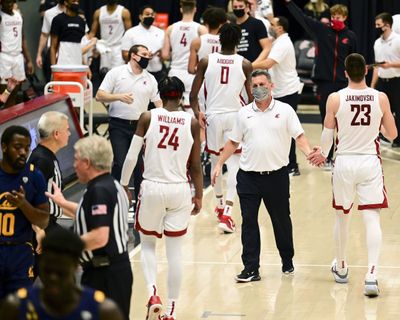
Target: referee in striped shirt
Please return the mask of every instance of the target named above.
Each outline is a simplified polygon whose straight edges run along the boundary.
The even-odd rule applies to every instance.
[[[94,135],[80,140],[75,144],[74,167],[79,181],[87,186],[82,198],[79,203],[69,201],[64,198],[60,189],[55,188],[54,193],[47,195],[65,210],[64,212],[75,213],[75,223],[74,228],[86,245],[81,260],[83,268],[82,284],[104,292],[108,298],[114,300],[123,312],[125,319],[129,319],[129,312],[133,279],[128,253],[128,217],[129,201],[123,188],[110,174],[113,157],[111,145],[105,138]]]

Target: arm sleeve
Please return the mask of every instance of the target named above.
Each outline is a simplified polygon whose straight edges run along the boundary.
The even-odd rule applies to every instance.
[[[113,197],[115,194],[114,190],[107,190],[102,187],[98,187],[91,189],[91,193],[88,195],[91,200],[87,207],[88,212],[86,214],[89,219],[87,219],[88,223],[88,229],[94,229],[99,227],[108,226],[112,226],[112,222],[114,209],[116,205],[117,196]]]
[[[111,69],[106,75],[101,84],[99,88],[99,90],[102,90],[108,93],[113,93],[114,89],[115,81],[115,76],[114,74],[116,69]],[[120,68],[116,68],[118,69]],[[118,70],[117,71],[118,74]]]
[[[304,129],[303,129],[299,119],[295,111],[288,105],[288,106],[290,109],[290,114],[288,118],[288,131],[291,137],[295,139],[299,136],[304,133]]]
[[[153,102],[161,100],[160,96],[158,92],[158,84],[155,78],[153,77],[152,81],[153,83],[153,88],[152,95],[150,99],[151,102]]]
[[[42,27],[41,32],[44,33],[49,34],[51,30],[51,23],[48,12],[46,11],[44,15]]]
[[[262,40],[260,39],[268,38],[268,33],[264,24],[261,20],[255,19],[255,35],[257,40]]]
[[[285,59],[286,55],[289,51],[288,49],[283,42],[280,41],[273,45],[270,52],[268,56],[268,58],[272,59],[278,63],[278,64],[282,62]]]
[[[129,29],[128,31],[126,31],[121,41],[121,50],[124,50],[129,51],[129,50],[132,45],[132,40],[130,35],[131,33]]]
[[[57,16],[52,20],[50,32],[53,36],[54,35],[60,36],[60,27],[59,16]]]
[[[297,21],[306,31],[309,34],[314,38],[317,38],[317,35],[322,37],[321,32],[324,27],[323,23],[312,18],[304,14],[302,10],[295,4],[293,0],[286,4],[289,11]]]

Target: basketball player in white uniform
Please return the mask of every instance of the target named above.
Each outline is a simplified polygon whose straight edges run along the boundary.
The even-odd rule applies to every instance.
[[[345,61],[345,67],[349,85],[344,89],[330,95],[327,102],[327,111],[324,123],[324,128],[321,138],[321,149],[314,148],[315,153],[309,157],[312,163],[321,165],[331,149],[335,127],[337,131],[337,149],[332,181],[333,191],[333,206],[336,210],[336,223],[334,231],[334,237],[336,245],[336,256],[331,269],[336,282],[341,283],[348,283],[348,270],[345,251],[347,242],[350,219],[350,213],[356,193],[359,201],[358,210],[362,210],[366,233],[368,256],[368,271],[365,278],[364,294],[368,296],[377,296],[379,292],[377,278],[377,267],[382,237],[380,223],[380,209],[389,207],[383,179],[383,174],[379,149],[379,132],[392,141],[397,135],[397,131],[387,96],[383,93],[368,87],[365,81],[367,71],[364,57],[358,54],[350,54]]]
[[[252,98],[250,86],[252,68],[251,63],[236,53],[236,47],[239,43],[241,38],[241,29],[236,25],[226,23],[221,27],[220,32],[221,53],[215,52],[210,54],[199,62],[190,95],[191,106],[195,115],[199,120],[201,125],[206,128],[206,150],[211,156],[211,169],[212,172],[229,134],[233,127],[237,112],[245,103],[241,101],[240,93],[244,85],[248,94]],[[215,195],[217,199],[217,205],[216,212],[220,221],[218,227],[225,232],[231,233],[235,231],[235,225],[231,217],[233,202],[236,192],[236,176],[239,166],[239,155],[231,157],[227,163],[228,171],[227,191],[225,204],[223,199],[222,184],[222,177],[218,178],[214,186]],[[204,79],[205,94],[205,115],[199,110],[198,95]]]
[[[187,68],[190,51],[191,42],[196,38],[207,32],[206,28],[198,23],[193,21],[196,10],[196,0],[180,0],[180,10],[182,14],[182,20],[171,25],[167,28],[162,51],[162,57],[166,60],[170,59],[171,61],[169,77],[176,76],[183,82],[185,86],[184,99],[183,104],[186,110],[191,112],[189,101],[189,95],[194,76],[188,73]]]
[[[0,19],[0,78],[1,82],[0,89],[2,94],[7,87],[7,81],[9,78],[13,78],[19,82],[25,81],[24,57],[27,63],[27,70],[28,74],[33,74],[33,66],[31,58],[27,48],[27,44],[23,32],[23,19],[19,11],[13,9],[16,0],[2,0],[1,4]],[[12,106],[15,102],[15,97],[17,90],[14,90],[10,95],[7,100],[5,107]]]
[[[183,82],[176,77],[163,79],[159,85],[159,91],[164,107],[153,109],[141,115],[139,122],[122,170],[121,184],[127,189],[128,184],[140,150],[145,143],[143,180],[141,187],[136,215],[136,229],[140,232],[141,246],[141,259],[143,271],[147,285],[149,296],[147,319],[175,320],[176,302],[179,296],[182,277],[182,267],[181,248],[183,240],[182,236],[186,233],[190,216],[199,213],[202,203],[203,178],[200,162],[200,151],[199,122],[188,113],[179,110],[182,95],[185,89]],[[160,298],[157,294],[156,278],[157,274],[157,265],[155,253],[156,239],[161,238],[163,233],[166,237],[166,251],[168,262],[168,301],[165,316],[159,317],[163,310]],[[193,199],[187,173],[187,167],[195,190]]]
[[[99,28],[100,28],[100,38],[105,41],[98,43],[103,45],[104,47],[101,54],[100,61],[100,69],[105,68],[109,69],[124,64],[124,63],[121,53],[121,42],[125,31],[132,27],[130,11],[121,5],[118,5],[118,0],[108,0],[106,5],[103,6],[96,10],[93,16],[93,21],[91,31],[90,33],[92,37],[95,37]]]

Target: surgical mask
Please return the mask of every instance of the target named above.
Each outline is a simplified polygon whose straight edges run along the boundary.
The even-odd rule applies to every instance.
[[[384,30],[381,28],[376,28],[376,31],[379,37],[383,35],[382,34],[384,33]]]
[[[332,29],[337,30],[335,31],[340,31],[344,29],[345,27],[345,23],[343,21],[332,19],[331,21],[331,25]]]
[[[233,12],[236,17],[240,18],[244,16],[245,14],[245,10],[243,9],[233,9]]]
[[[154,20],[154,17],[148,16],[150,17],[145,17],[143,20],[143,24],[148,27],[149,27],[153,24]]]
[[[75,3],[71,3],[73,4],[70,4],[69,8],[72,12],[77,13],[79,12],[80,8],[79,4]]]
[[[272,27],[269,27],[268,32],[270,36],[276,39],[277,37],[277,35],[275,31]]]
[[[270,92],[269,91],[266,87],[262,86],[258,86],[258,87],[253,88],[252,94],[253,94],[255,100],[258,101],[263,101],[267,100],[270,96]]]
[[[146,69],[149,63],[149,60],[151,59],[144,57],[140,56],[140,60],[138,61],[135,60],[139,65],[142,69]]]

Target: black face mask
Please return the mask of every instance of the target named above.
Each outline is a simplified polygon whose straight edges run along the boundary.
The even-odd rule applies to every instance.
[[[140,56],[140,60],[138,61],[135,60],[139,65],[142,69],[146,69],[149,63],[149,60],[151,59],[144,57]]]
[[[243,9],[233,9],[233,12],[236,17],[240,18],[244,16],[245,14],[245,10]]]
[[[148,27],[150,27],[152,25],[154,21],[154,17],[145,17],[143,20],[143,24]]]
[[[70,4],[69,8],[72,12],[77,13],[79,12],[80,8],[79,4],[73,3],[74,4]]]
[[[376,28],[376,31],[379,37],[382,36],[382,35],[384,32],[385,31],[381,29],[383,28]]]

